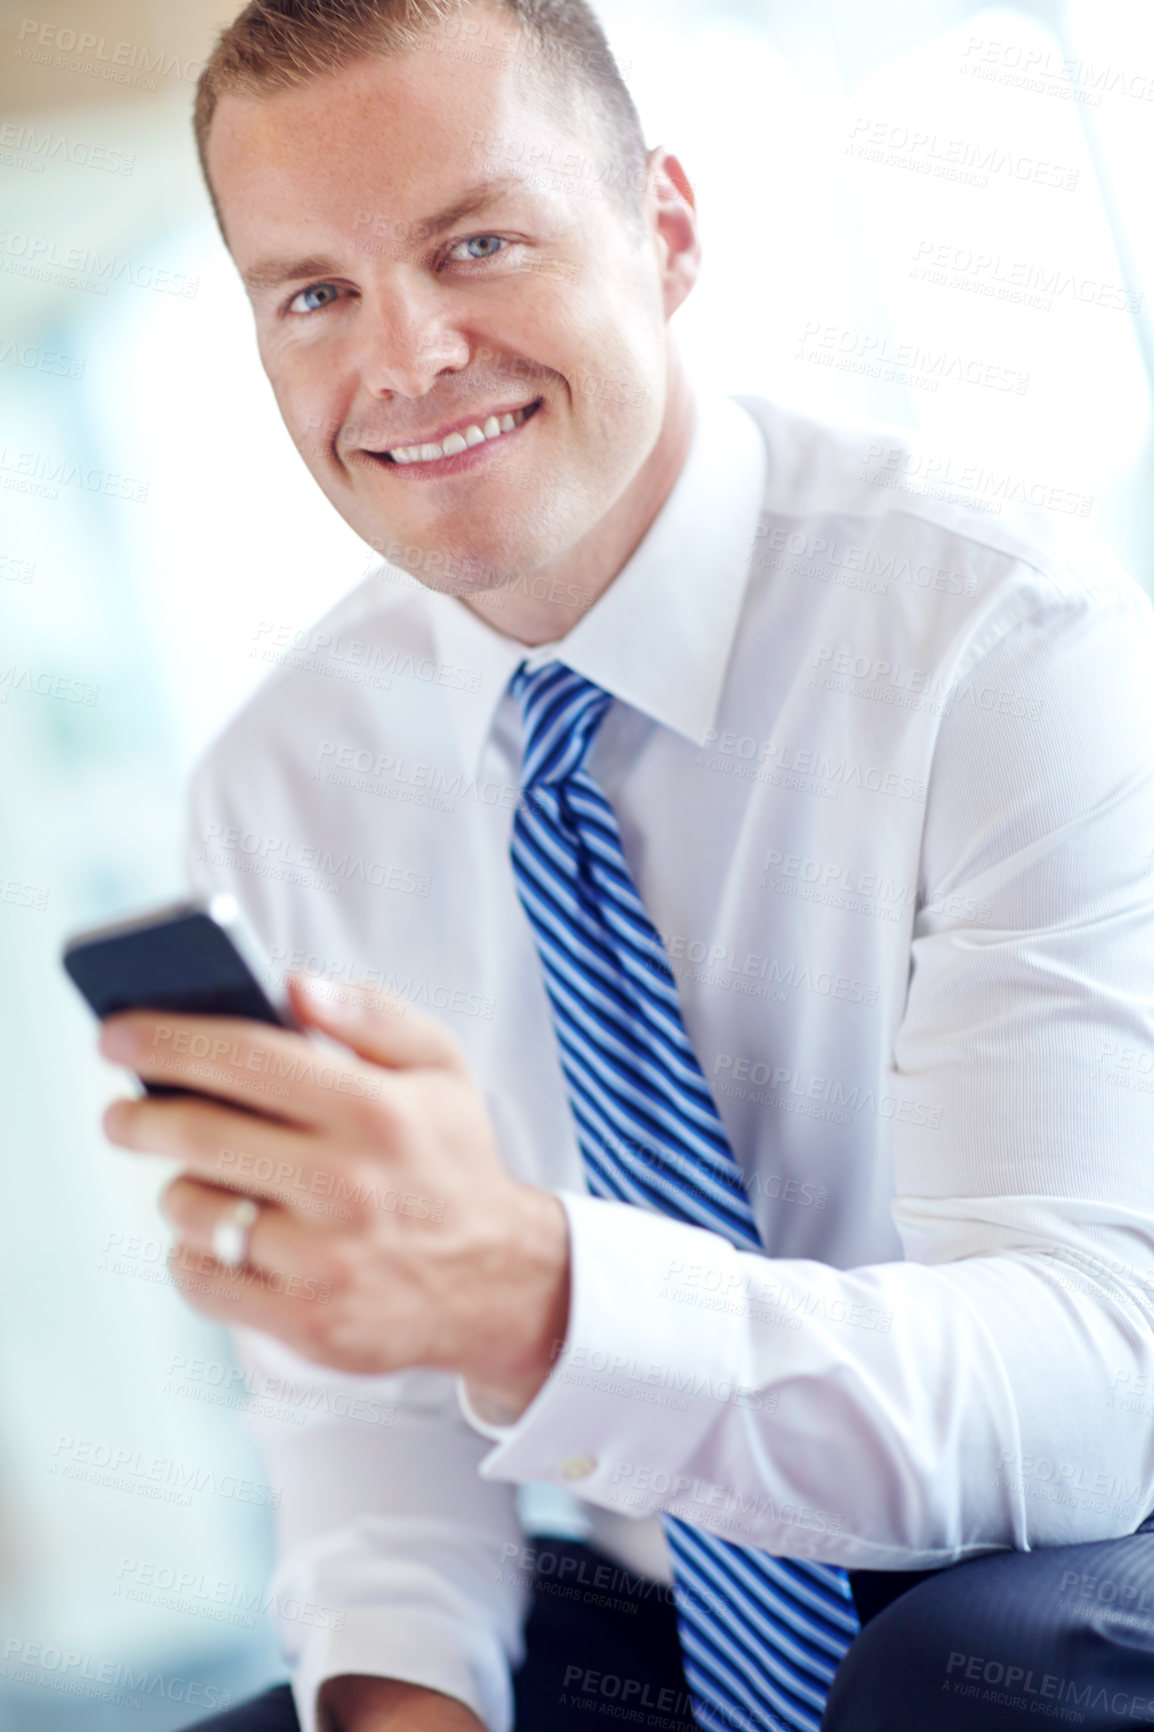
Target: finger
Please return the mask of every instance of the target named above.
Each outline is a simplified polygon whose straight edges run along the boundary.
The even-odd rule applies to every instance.
[[[402,997],[368,989],[341,989],[337,993],[302,975],[289,977],[288,992],[292,1010],[302,1024],[316,1028],[374,1064],[392,1069],[433,1068],[464,1070],[464,1058],[456,1038],[437,1019],[414,1010]]]
[[[132,1011],[105,1020],[99,1042],[103,1055],[136,1071],[145,1080],[190,1090],[233,1103],[267,1118],[314,1129],[353,1121],[355,1102],[379,1098],[385,1080],[378,1067],[370,1068],[340,1052],[322,1048],[299,1033],[248,1019],[204,1017],[164,1017],[152,1012]]]
[[[212,1101],[190,1096],[172,1099],[150,1097],[113,1101],[104,1114],[104,1132],[116,1146],[177,1160],[201,1181],[275,1202],[290,1213],[317,1226],[339,1225],[351,1217],[350,1201],[361,1198],[365,1177],[351,1159],[340,1160],[333,1145],[279,1123],[272,1123]]]
[[[318,1264],[318,1238],[274,1203],[259,1202],[257,1216],[247,1235],[245,1263],[263,1272],[302,1276],[314,1272]],[[214,1255],[214,1234],[219,1224],[228,1217],[237,1201],[236,1192],[180,1175],[167,1186],[160,1199],[161,1210],[177,1231],[181,1241],[192,1251]]]
[[[180,1293],[197,1312],[232,1327],[248,1327],[273,1336],[306,1353],[306,1344],[316,1333],[316,1313],[332,1295],[326,1283],[309,1276],[292,1275],[245,1266],[233,1271],[215,1260],[211,1255],[178,1243],[168,1258],[168,1273]]]

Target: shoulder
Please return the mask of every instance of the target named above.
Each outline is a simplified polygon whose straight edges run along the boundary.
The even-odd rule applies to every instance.
[[[927,456],[911,432],[878,422],[840,423],[822,420],[760,398],[739,395],[735,400],[759,423],[768,451],[767,479],[754,559],[787,577],[808,577],[807,590],[842,596],[845,618],[859,620],[867,595],[875,624],[900,635],[908,628],[943,654],[956,654],[964,640],[978,653],[1016,623],[1041,616],[1119,612],[1145,621],[1151,610],[1147,595],[1086,526],[1087,499],[992,467],[962,466]]]

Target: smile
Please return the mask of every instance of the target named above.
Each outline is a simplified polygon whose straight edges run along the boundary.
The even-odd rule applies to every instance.
[[[513,411],[491,414],[483,419],[458,426],[441,439],[425,441],[369,454],[378,460],[402,467],[422,468],[433,465],[442,466],[447,460],[456,459],[481,447],[498,442],[515,431],[535,414],[544,400],[539,398]]]

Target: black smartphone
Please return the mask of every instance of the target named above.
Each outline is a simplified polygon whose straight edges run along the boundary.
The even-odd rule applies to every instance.
[[[273,978],[257,943],[244,924],[234,897],[223,893],[205,902],[180,904],[72,935],[65,945],[62,960],[66,971],[100,1020],[126,1009],[148,1009],[176,1014],[245,1017],[287,1028],[297,1026],[278,989],[266,990],[260,977]],[[144,1082],[147,1093],[171,1095],[190,1091]]]

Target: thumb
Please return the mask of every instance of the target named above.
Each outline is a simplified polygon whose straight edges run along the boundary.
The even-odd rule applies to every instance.
[[[301,975],[292,975],[286,985],[291,1008],[302,1027],[316,1029],[374,1063],[396,1069],[423,1067],[462,1069],[464,1060],[455,1037],[434,1018],[416,1011],[400,996],[367,988],[331,987]]]

